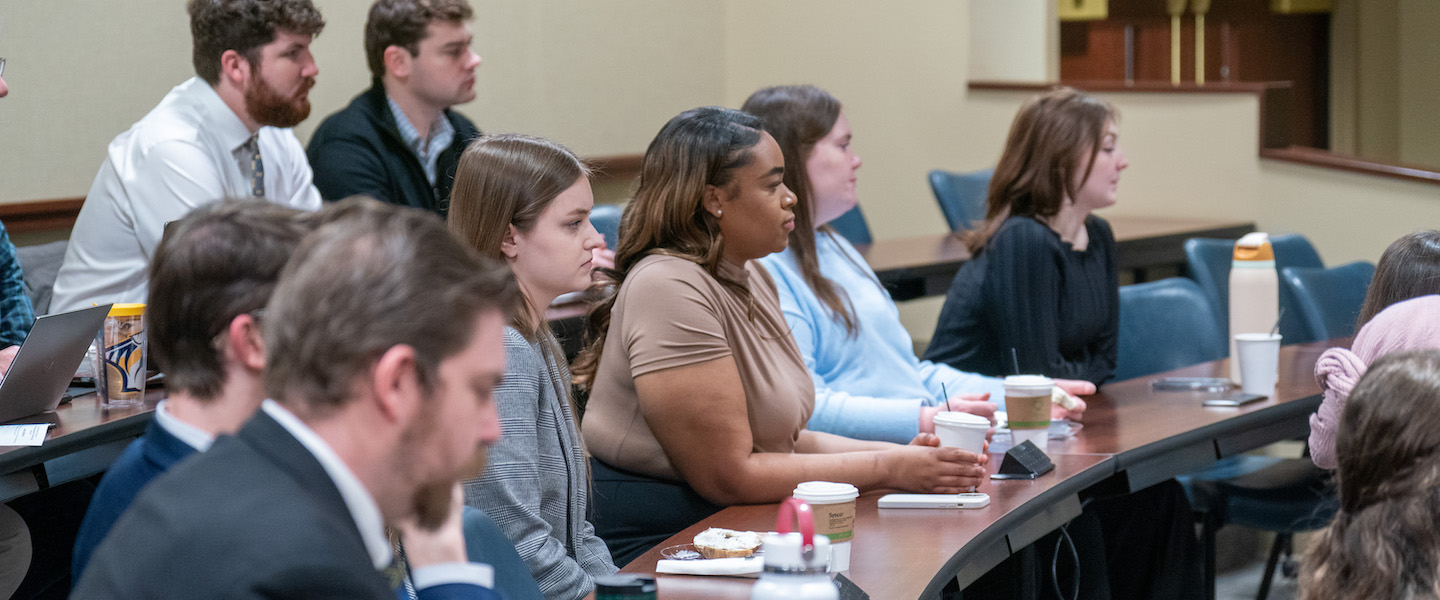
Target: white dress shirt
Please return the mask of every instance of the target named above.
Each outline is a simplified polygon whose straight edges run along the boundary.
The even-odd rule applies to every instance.
[[[172,414],[167,407],[168,400],[161,400],[157,405],[154,416],[155,421],[163,430],[187,445],[193,448],[198,452],[206,452],[214,442],[215,436],[204,430],[180,419]]]
[[[63,312],[107,302],[146,302],[148,293],[148,265],[167,223],[183,217],[196,208],[229,197],[252,198],[250,152],[242,147],[256,134],[264,163],[264,187],[267,200],[304,210],[317,210],[321,204],[303,148],[290,129],[263,127],[252,133],[204,79],[193,78],[172,89],[157,107],[109,144],[105,161],[100,168],[77,219],[64,262],[55,281],[51,312]]]
[[[321,437],[292,413],[275,401],[268,399],[262,403],[262,410],[283,427],[316,458],[337,488],[353,519],[376,569],[381,570],[388,566],[394,557],[385,531],[381,513],[373,497],[345,463]],[[412,581],[416,589],[424,589],[431,586],[452,583],[464,583],[493,588],[493,567],[482,563],[447,563],[411,569]]]

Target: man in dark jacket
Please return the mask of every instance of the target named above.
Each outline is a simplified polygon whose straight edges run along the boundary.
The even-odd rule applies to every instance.
[[[276,598],[394,600],[406,570],[391,571],[392,559],[403,559],[419,599],[498,598],[488,585],[494,574],[486,566],[468,564],[456,536],[433,535],[421,552],[412,533],[449,526],[458,518],[457,481],[472,476],[483,461],[483,448],[498,441],[501,432],[492,392],[504,373],[503,329],[519,289],[505,266],[478,256],[447,233],[446,227],[425,212],[364,200],[327,207],[321,226],[300,244],[281,275],[262,316],[267,401],[234,436],[220,436],[207,451],[191,456],[148,484],[95,551],[73,597],[89,599]],[[400,530],[409,552],[394,554],[383,525]]]
[[[347,107],[325,119],[315,132],[307,150],[316,186],[325,200],[332,201],[363,193],[385,202],[424,208],[445,217],[460,152],[481,133],[467,118],[449,108],[474,99],[475,70],[482,60],[471,48],[472,36],[468,22],[474,14],[466,0],[378,0],[369,11],[365,34],[366,57],[374,79],[372,87],[355,98]]]

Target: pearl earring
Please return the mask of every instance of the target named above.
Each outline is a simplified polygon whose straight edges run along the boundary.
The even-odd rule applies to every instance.
[[[715,215],[718,219],[723,214],[723,210],[721,210],[717,209]]]

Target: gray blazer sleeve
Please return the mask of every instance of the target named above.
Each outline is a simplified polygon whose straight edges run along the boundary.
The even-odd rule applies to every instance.
[[[558,507],[546,502],[546,492],[565,494],[571,480],[564,449],[559,447],[554,410],[546,406],[555,388],[542,355],[514,329],[506,328],[506,370],[504,379],[495,392],[502,430],[501,442],[490,449],[488,464],[482,476],[465,484],[466,503],[486,512],[513,543],[542,591],[551,600],[582,598],[593,589],[593,580],[570,553],[564,541],[568,536],[566,508],[569,498],[562,499]],[[582,517],[579,523],[568,524],[571,528],[587,525]]]

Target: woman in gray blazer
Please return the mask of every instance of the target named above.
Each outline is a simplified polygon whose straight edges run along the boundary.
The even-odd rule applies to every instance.
[[[587,218],[594,204],[587,169],[571,151],[546,139],[516,135],[482,137],[466,149],[459,162],[448,218],[450,230],[481,253],[509,264],[525,296],[505,333],[506,373],[495,393],[501,420],[502,441],[491,449],[485,474],[465,484],[466,503],[487,512],[515,545],[542,590],[550,600],[582,598],[593,589],[593,578],[617,571],[608,550],[586,518],[589,489],[586,453],[577,429],[568,366],[545,317],[545,309],[561,294],[584,290],[605,242]]]

